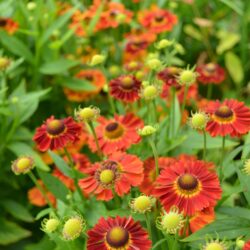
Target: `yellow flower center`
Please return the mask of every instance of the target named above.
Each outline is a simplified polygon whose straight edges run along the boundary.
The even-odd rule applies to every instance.
[[[122,87],[126,89],[130,89],[133,85],[134,83],[133,79],[129,76],[126,76],[122,79],[121,84],[122,82]]]
[[[180,75],[180,82],[183,84],[189,84],[187,85],[194,83],[195,81],[196,76],[194,72],[191,70],[183,70]]]
[[[209,75],[213,73],[214,73],[215,69],[216,69],[216,65],[213,63],[209,63],[205,65],[205,73],[207,73]]]
[[[83,227],[82,222],[80,218],[72,218],[68,220],[67,220],[63,228],[63,234],[65,238],[70,240],[75,238],[78,237],[83,229]]]
[[[58,221],[60,220],[54,219],[49,219],[46,223],[45,227],[45,231],[49,233],[50,233],[54,232],[57,228],[60,222]]]
[[[146,87],[145,88],[143,92],[143,95],[145,99],[149,99],[154,98],[157,94],[157,88],[155,86],[151,85]]]
[[[116,226],[109,230],[109,231],[106,236],[107,243],[112,247],[116,249],[117,248],[124,247],[127,243],[129,239],[129,234],[127,230],[119,226]]]
[[[181,225],[181,221],[182,219],[180,215],[176,213],[171,213],[171,212],[168,214],[164,215],[163,219],[162,220],[162,225],[165,230],[170,230],[170,231],[174,230],[178,230],[180,225]]]
[[[149,197],[147,196],[141,196],[137,198],[136,198],[134,202],[134,209],[137,211],[142,212],[146,210],[151,207],[151,201]]]
[[[95,115],[95,113],[94,109],[87,107],[88,108],[84,108],[80,110],[79,114],[80,118],[84,120],[88,120],[92,119]]]
[[[213,243],[209,243],[206,247],[205,250],[224,250],[224,248],[221,244],[216,242],[211,242]]]
[[[18,160],[16,165],[18,170],[24,170],[30,167],[31,163],[31,160],[29,158],[25,157],[24,157],[22,158],[21,158]]]
[[[119,123],[115,122],[111,122],[113,123],[109,123],[105,128],[105,135],[110,139],[116,139],[122,136],[124,132],[124,130],[122,126]]]
[[[46,128],[48,133],[54,136],[59,135],[65,130],[65,126],[63,120],[62,120],[55,119],[47,123],[47,127]]]
[[[196,113],[198,114],[194,114],[192,117],[191,122],[193,127],[196,128],[201,128],[199,129],[205,128],[207,122],[206,115],[201,113]]]
[[[115,176],[113,171],[109,169],[105,169],[107,170],[103,170],[100,174],[100,181],[104,184],[109,184],[113,181]]]

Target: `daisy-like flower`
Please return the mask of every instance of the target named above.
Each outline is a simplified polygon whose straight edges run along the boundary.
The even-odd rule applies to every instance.
[[[186,215],[190,216],[203,209],[210,206],[214,206],[216,203],[216,201],[220,199],[222,190],[221,190],[219,181],[217,176],[214,171],[209,170],[210,165],[205,162],[197,160],[179,160],[172,164],[168,167],[163,169],[157,179],[155,184],[154,195],[159,199],[167,212],[173,206],[177,206]]]
[[[205,84],[219,84],[223,82],[225,78],[225,73],[224,69],[217,64],[213,63],[209,63],[207,64],[201,65],[196,68],[196,72],[198,73],[198,77],[197,79],[200,83]]]
[[[142,195],[138,197],[131,200],[130,204],[129,204],[133,212],[140,213],[144,214],[145,213],[151,210],[153,206],[155,203],[155,198],[146,195]]]
[[[79,180],[79,185],[83,190],[86,194],[92,193],[96,195],[98,200],[105,200],[107,201],[113,198],[113,189],[118,196],[122,196],[130,191],[131,186],[136,186],[140,185],[143,179],[143,164],[140,159],[136,156],[120,152],[117,152],[112,154],[108,159],[102,162],[93,164],[90,168],[83,171],[90,176]]]
[[[70,142],[75,142],[80,139],[79,138],[81,131],[82,127],[71,118],[73,117],[68,117],[64,119],[56,119],[52,116],[46,120],[42,126],[36,129],[36,132],[33,138],[33,139],[36,143],[39,150],[43,152],[49,150],[54,150],[59,149],[64,147]]]
[[[164,212],[157,218],[156,223],[157,228],[161,230],[163,232],[167,234],[175,234],[184,226],[184,222],[185,222],[183,214],[178,211],[180,210],[176,207],[175,206],[171,207],[171,208],[169,212],[162,211]]]
[[[206,126],[208,121],[209,121],[209,117],[205,112],[201,111],[199,112],[195,112],[197,113],[191,114],[193,115],[189,118],[188,123],[192,128],[197,130],[201,130],[205,129]]]
[[[177,78],[180,72],[181,72],[181,68],[175,67],[168,67],[158,73],[157,75],[158,79],[163,81],[164,83],[165,84],[171,87],[171,86],[175,87],[179,87],[180,85],[177,80]]]
[[[28,196],[29,202],[33,205],[40,207],[46,206],[47,204],[47,202],[45,198],[41,192],[37,187],[34,187],[28,190]],[[53,206],[56,206],[56,199],[54,195],[51,192],[47,191],[46,187],[45,186],[41,180],[39,180],[39,185],[45,190],[46,194],[47,197]]]
[[[157,33],[161,33],[166,31],[170,31],[174,28],[173,27],[177,22],[177,16],[166,10],[158,8],[156,5],[153,5],[150,10],[144,10],[140,12],[138,18],[141,25],[151,32]]]
[[[124,116],[115,115],[113,119],[109,120],[103,117],[99,117],[98,121],[100,124],[95,129],[97,136],[98,142],[100,146],[101,151],[105,154],[110,154],[115,151],[124,150],[128,149],[132,144],[136,144],[140,141],[140,137],[137,132],[139,128],[143,127],[143,121],[131,113]],[[93,137],[90,137],[89,141],[89,145],[92,151],[95,152],[97,151],[96,145]]]
[[[210,120],[207,124],[206,130],[210,133],[211,136],[224,136],[229,135],[233,137],[240,136],[247,133],[250,129],[250,109],[243,104],[245,103],[232,99],[227,99],[223,102],[215,101],[209,103],[206,109],[206,113],[210,114]]]
[[[109,85],[110,89],[110,93],[113,97],[117,99],[128,103],[129,102],[133,102],[139,99],[139,93],[141,86],[141,81],[137,80],[135,76],[129,75],[123,75],[125,76],[121,76],[110,81]]]
[[[21,174],[25,174],[29,172],[33,167],[34,169],[35,164],[34,163],[34,159],[31,157],[27,156],[24,156],[20,157],[13,162],[11,167],[13,172],[17,175]]]
[[[82,70],[77,73],[75,77],[81,80],[85,80],[93,86],[93,90],[85,91],[87,90],[82,91],[69,89],[70,88],[64,88],[63,90],[68,100],[75,102],[81,102],[87,100],[100,93],[106,82],[106,78],[105,77],[101,71],[96,69],[85,69],[87,70]]]
[[[13,20],[10,18],[6,18],[0,17],[0,29],[4,29],[5,30],[10,34],[14,34],[18,28],[19,27],[18,23],[17,23]]]
[[[208,207],[198,212],[193,216],[189,219],[189,223],[190,231],[193,233],[199,230],[208,224],[213,222],[215,220],[215,216],[214,207]]]
[[[87,250],[113,250],[118,249],[116,250],[126,249],[130,250],[134,249],[147,250],[151,249],[151,242],[149,239],[148,233],[142,228],[139,222],[135,222],[131,217],[127,218],[125,217],[122,218],[118,216],[115,218],[106,218],[108,219],[101,218],[98,222],[93,229],[89,230],[88,233]]]
[[[207,243],[206,241],[206,244],[202,246],[201,250],[215,250],[213,249],[218,250],[228,250],[228,243],[227,245],[225,241],[219,241],[218,239],[214,240],[210,239]]]

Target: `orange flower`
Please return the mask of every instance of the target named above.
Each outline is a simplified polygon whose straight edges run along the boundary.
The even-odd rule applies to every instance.
[[[151,32],[157,33],[161,33],[167,31],[171,31],[173,27],[177,22],[177,16],[166,10],[158,8],[156,5],[153,5],[150,10],[144,10],[139,13],[138,18],[141,25]]]
[[[28,198],[30,203],[36,206],[42,207],[47,205],[47,203],[43,195],[37,187],[32,187],[28,192]],[[39,183],[41,187],[45,190],[46,194],[46,195],[53,206],[56,206],[56,199],[53,194],[47,191],[42,181],[40,180],[38,180]]]
[[[15,33],[19,26],[19,24],[13,20],[9,18],[6,18],[0,17],[0,29],[2,29],[6,30],[9,34],[13,34]]]
[[[97,196],[97,200],[103,200],[107,201],[112,199],[114,194],[113,189],[118,196],[123,196],[130,191],[131,186],[136,186],[140,185],[143,179],[143,164],[139,158],[135,155],[131,155],[121,152],[117,152],[109,156],[108,160],[98,163],[93,164],[93,166],[83,171],[90,176],[79,180],[79,185],[83,190],[87,194],[93,193]]]
[[[100,124],[95,128],[97,136],[101,151],[105,154],[111,154],[115,151],[122,151],[128,149],[132,144],[136,144],[140,141],[140,137],[137,132],[137,128],[138,129],[143,127],[143,121],[131,113],[121,116],[115,115],[114,119],[108,120],[102,116],[97,120]],[[97,151],[96,145],[93,137],[90,137],[89,146],[93,152]]]
[[[86,70],[82,70],[76,74],[76,78],[84,80],[87,80],[94,88],[93,90],[85,91],[78,91],[72,90],[68,88],[64,88],[63,90],[68,100],[76,102],[81,102],[91,98],[92,97],[98,94],[102,89],[106,82],[105,76],[103,74],[100,70],[90,69]]]

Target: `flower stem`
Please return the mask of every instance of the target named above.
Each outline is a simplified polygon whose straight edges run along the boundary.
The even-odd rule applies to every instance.
[[[175,116],[174,118],[175,114],[175,94],[176,90],[175,87],[172,87],[172,98],[171,111],[172,113],[171,114],[170,129],[170,133],[171,137],[174,137],[174,133],[175,127],[174,129],[175,122],[174,120]]]
[[[29,173],[28,171],[28,174],[30,178],[41,193],[47,203],[51,209],[54,215],[57,216],[57,214],[56,210],[53,206],[51,202],[46,194],[45,190],[44,189],[40,184],[35,176],[32,172],[31,170]]]
[[[184,113],[186,102],[188,90],[188,86],[186,85],[185,84],[184,97],[181,110],[181,116],[182,118]]]
[[[149,143],[153,152],[155,163],[156,176],[160,175],[159,174],[159,159],[158,154],[154,140],[151,138],[149,138]]]
[[[148,231],[150,239],[152,240],[152,232],[150,223],[150,219],[148,213],[145,213],[145,219]]]
[[[99,144],[95,130],[94,126],[93,125],[92,121],[91,121],[88,123],[89,125],[94,138],[97,149],[97,150],[99,157],[103,158],[102,157],[102,154]]]
[[[221,159],[219,167],[219,178],[221,182],[223,178],[223,166],[222,168],[225,154],[225,136],[223,136],[222,139],[222,150]]]
[[[209,83],[211,84],[208,84],[207,95],[207,99],[210,99],[212,95],[213,84]]]
[[[204,145],[203,152],[203,160],[206,160],[206,149],[207,145],[205,144],[207,144],[206,133],[205,129],[203,129],[203,136],[204,140],[203,138]]]
[[[186,219],[183,232],[183,235],[185,238],[189,230],[189,218],[187,215]]]
[[[85,200],[82,192],[78,184],[78,181],[77,172],[74,167],[74,163],[72,158],[70,154],[66,148],[64,146],[64,151],[66,156],[67,156],[69,163],[74,175],[74,184],[78,193],[81,198],[82,202],[83,201]]]

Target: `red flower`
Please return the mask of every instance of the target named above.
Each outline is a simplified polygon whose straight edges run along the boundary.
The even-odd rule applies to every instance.
[[[212,63],[208,63],[208,64],[201,65],[196,68],[196,70],[198,74],[198,81],[203,84],[219,84],[224,81],[225,77],[225,73],[224,69],[217,64]]]
[[[168,67],[158,73],[157,75],[158,79],[162,80],[164,83],[165,84],[171,87],[172,86],[178,88],[180,85],[177,80],[177,77],[181,71],[181,69],[176,67]]]
[[[128,218],[124,217],[122,218],[118,216],[115,218],[110,218],[105,219],[102,217],[98,222],[93,229],[89,230],[88,233],[87,250],[112,250],[116,249],[137,250],[147,250],[151,249],[151,242],[147,233],[141,226],[139,222],[135,222],[131,217]]]
[[[250,240],[248,241],[244,244],[243,250],[250,250]]]
[[[14,34],[18,28],[19,26],[20,25],[13,20],[9,18],[6,18],[0,17],[0,29],[4,29],[5,30],[10,34]]]
[[[193,233],[201,229],[208,224],[213,222],[215,220],[215,216],[214,207],[208,207],[198,212],[192,217],[190,218],[189,223],[191,224],[189,224],[191,232]]]
[[[173,164],[169,167],[162,170],[159,176],[156,181],[154,195],[159,198],[166,211],[168,211],[172,206],[176,206],[187,215],[193,215],[197,212],[207,207],[216,205],[216,200],[220,199],[221,195],[221,190],[219,181],[217,176],[215,172],[208,169],[208,164],[202,161],[196,160],[180,160]]]
[[[158,8],[155,4],[154,6],[152,6],[150,10],[144,10],[140,12],[138,17],[141,24],[143,26],[148,30],[155,33],[161,33],[167,31],[171,31],[173,27],[177,22],[177,16],[166,10]]]
[[[210,134],[212,136],[224,136],[229,135],[233,137],[242,135],[247,133],[250,129],[250,109],[243,104],[245,103],[232,99],[227,99],[221,103],[217,100],[209,103],[207,109],[206,107],[206,111],[210,116],[211,118],[207,125],[206,129]]]
[[[110,81],[109,85],[110,89],[110,93],[113,97],[117,99],[128,103],[129,102],[133,102],[139,99],[139,93],[141,86],[141,82],[131,75],[126,75],[128,76],[121,76],[117,78]]]
[[[120,152],[117,152],[112,154],[108,159],[100,163],[95,163],[90,168],[83,171],[89,175],[89,177],[79,180],[79,185],[83,190],[86,194],[93,193],[96,195],[98,200],[105,200],[107,201],[113,198],[113,194],[112,190],[114,190],[117,195],[122,196],[130,191],[131,186],[139,186],[143,179],[143,164],[139,158],[135,156]]]
[[[136,144],[140,141],[140,137],[137,132],[137,129],[143,127],[143,121],[131,113],[128,114],[124,116],[115,115],[114,119],[108,120],[103,117],[99,117],[98,121],[99,121],[100,125],[95,128],[97,136],[101,151],[105,154],[110,154],[115,151],[124,150],[128,149],[132,144]],[[93,137],[90,137],[89,144],[90,147],[93,152],[97,151],[96,145]]]
[[[47,202],[45,198],[38,188],[36,187],[32,187],[34,188],[29,189],[28,194],[28,198],[30,203],[33,205],[40,207],[46,206],[47,204]],[[54,195],[46,189],[42,181],[40,180],[38,180],[38,181],[40,185],[44,190],[46,193],[46,195],[49,200],[53,206],[56,206],[56,199]]]
[[[36,129],[36,132],[33,138],[33,139],[37,144],[37,148],[41,151],[54,150],[65,147],[69,142],[74,142],[78,140],[81,132],[82,127],[77,123],[70,117],[63,119],[56,119],[52,116],[46,120],[42,126]]]

